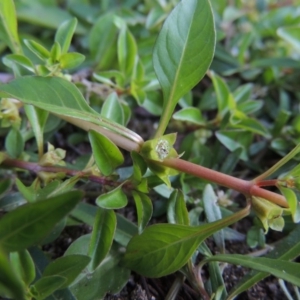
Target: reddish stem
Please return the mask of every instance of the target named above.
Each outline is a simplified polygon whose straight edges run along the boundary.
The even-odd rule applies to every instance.
[[[204,167],[181,159],[175,158],[169,158],[159,163],[163,165],[177,170],[215,183],[219,185],[227,187],[237,191],[247,196],[255,196],[267,199],[268,200],[283,207],[288,207],[288,204],[286,200],[283,196],[278,194],[261,188],[251,181],[244,180],[225,174]]]
[[[265,186],[276,186],[278,182],[278,180],[276,179],[272,179],[274,180],[264,180],[256,182],[255,184],[260,187]]]

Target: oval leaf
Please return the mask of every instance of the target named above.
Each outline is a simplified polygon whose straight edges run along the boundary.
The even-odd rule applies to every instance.
[[[88,253],[92,258],[91,266],[92,264],[92,270],[95,270],[98,266],[103,260],[109,251],[111,247],[113,241],[114,235],[116,228],[116,216],[113,210],[107,210],[99,208],[96,215],[94,224]]]
[[[75,255],[69,255],[62,257],[58,258],[54,261],[47,265],[47,266],[43,273],[43,277],[56,276],[60,276],[66,279],[66,281],[58,288],[61,289],[68,287],[88,264],[90,261],[90,257],[89,257],[85,255],[73,254]]]
[[[90,140],[93,153],[97,166],[103,175],[107,176],[113,173],[113,172],[117,166],[121,165],[124,161],[123,155],[116,145],[112,142],[106,137],[95,131],[91,130],[89,133],[89,140]]]
[[[163,102],[164,114],[168,115],[168,121],[179,99],[197,84],[205,74],[213,58],[215,43],[215,33],[213,17],[209,1],[205,0],[201,1],[195,0],[182,0],[175,8],[168,17],[161,30],[155,45],[153,55],[153,63],[155,71],[162,88],[164,97],[164,104]],[[164,134],[161,131],[159,135]]]
[[[49,233],[54,226],[71,211],[82,198],[82,193],[78,191],[74,191],[34,203],[26,204],[3,216],[0,221],[0,244],[2,248],[8,251],[16,251],[21,250],[37,243],[48,233]]]
[[[121,186],[120,186],[115,189],[111,191],[108,193],[100,195],[96,200],[96,204],[100,207],[108,209],[117,209],[122,208],[126,206],[128,201],[127,198],[127,197],[122,190]]]

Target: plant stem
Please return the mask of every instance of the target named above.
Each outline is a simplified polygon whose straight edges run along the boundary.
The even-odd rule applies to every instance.
[[[289,207],[287,201],[283,196],[278,194],[261,188],[254,183],[256,182],[243,180],[214,170],[209,169],[199,165],[177,158],[169,158],[159,163],[163,165],[191,175],[213,182],[219,185],[227,187],[237,191],[243,194],[247,197],[251,196],[255,196],[263,198],[267,200],[283,207]]]

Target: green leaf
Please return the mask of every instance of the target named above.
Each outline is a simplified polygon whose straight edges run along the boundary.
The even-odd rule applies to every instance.
[[[151,199],[146,195],[144,193],[140,193],[133,191],[132,193],[135,203],[137,212],[138,220],[138,225],[139,233],[142,233],[151,218],[153,211],[153,207]]]
[[[300,227],[298,224],[293,231],[286,237],[279,242],[275,244],[275,248],[270,252],[267,255],[268,258],[273,258],[275,263],[275,259],[280,259],[281,261],[286,260],[291,260],[299,256],[300,250]],[[230,294],[228,299],[233,299],[237,295],[248,289],[255,284],[269,275],[268,273],[255,271],[253,270],[242,279],[233,289]]]
[[[34,291],[34,296],[36,292],[38,294],[34,298],[38,300],[42,300],[44,299],[65,284],[66,280],[67,279],[61,276],[55,275],[51,276],[43,277],[36,282],[32,287],[31,285],[31,290]]]
[[[65,282],[61,285],[60,284],[59,290],[68,287],[76,278],[87,266],[91,259],[87,256],[83,255],[78,255],[72,254],[74,255],[68,255],[58,258],[49,264],[48,264],[43,273],[43,277],[58,276],[65,278]]]
[[[89,46],[91,53],[95,60],[99,64],[99,68],[103,69],[106,66],[111,66],[112,59],[114,59],[114,55],[116,52],[116,44],[117,34],[118,30],[114,22],[114,15],[110,13],[99,17],[92,28],[89,35]]]
[[[171,194],[169,198],[167,210],[167,215],[168,221],[169,223],[185,225],[189,225],[189,217],[186,205],[182,191],[178,190],[174,190]]]
[[[232,94],[230,91],[228,86],[224,80],[213,72],[211,72],[211,76],[214,87],[216,93],[218,108],[218,112],[220,116],[224,116],[227,112],[236,108],[236,104]]]
[[[57,42],[55,42],[52,46],[51,48],[50,55],[49,63],[54,65],[58,63],[60,61],[61,55],[61,47],[59,43]]]
[[[38,152],[40,157],[43,155],[44,139],[44,130],[48,116],[48,112],[37,107],[35,107],[31,105],[25,105],[24,107],[26,114],[27,117],[30,123],[36,139],[38,148]]]
[[[11,62],[12,63],[19,65],[34,73],[35,69],[34,70],[34,66],[30,59],[23,55],[19,54],[7,54],[3,59],[3,63],[7,66],[9,66]]]
[[[65,53],[61,55],[59,61],[60,61],[60,65],[62,69],[70,69],[78,67],[85,59],[85,56],[81,54],[76,52],[71,52],[73,53]]]
[[[99,117],[99,114],[91,108],[89,106],[76,86],[70,82],[62,78],[54,77],[49,77],[29,76],[16,79],[6,84],[0,85],[0,96],[17,99],[27,104],[31,104],[45,110],[58,115],[70,122],[86,130],[93,129],[103,133],[115,139],[117,143],[126,149],[137,151],[143,142],[141,137],[125,127],[111,121],[103,117]]]
[[[277,34],[287,42],[291,44],[299,53],[300,51],[300,27],[298,26],[292,26],[290,27],[284,27],[280,28],[277,30]]]
[[[147,165],[145,161],[142,157],[141,155],[140,155],[136,152],[131,152],[131,155],[130,153],[133,163],[133,176],[132,174],[133,179],[139,182],[142,180],[142,177],[145,173],[147,169]]]
[[[174,119],[177,120],[183,121],[190,122],[194,124],[201,125],[205,124],[205,120],[203,118],[199,109],[194,107],[186,107],[188,108],[184,108],[176,112],[173,116]]]
[[[25,300],[25,294],[23,282],[21,280],[19,275],[14,272],[14,270],[7,257],[7,254],[4,254],[4,252],[0,251],[0,295],[2,296],[4,295],[8,297],[16,299]]]
[[[214,52],[215,42],[215,33],[213,17],[209,1],[205,0],[201,1],[195,0],[181,0],[167,18],[161,30],[154,47],[153,56],[153,63],[155,71],[163,91],[163,114],[156,137],[163,134],[175,107],[180,98],[188,92],[202,79],[211,63]]]
[[[289,209],[287,209],[291,212],[294,223],[298,223],[300,220],[300,206],[299,202],[295,193],[292,189],[279,186],[279,188],[281,192],[287,201],[289,206]]]
[[[7,0],[5,1],[0,1],[0,39],[4,41],[8,46],[14,54],[21,54],[22,50],[19,39],[17,25],[17,20],[14,2],[13,0]]]
[[[28,48],[30,50],[38,57],[43,60],[47,60],[50,56],[50,51],[49,51],[43,46],[37,42],[33,40],[31,40],[25,39],[24,42],[25,44]]]
[[[62,55],[63,54],[67,53],[71,43],[71,41],[77,25],[77,20],[76,18],[72,18],[63,22],[58,28],[55,35],[55,42],[56,42],[60,43]]]
[[[7,251],[17,251],[38,243],[55,225],[57,223],[71,211],[82,198],[82,193],[77,191],[72,191],[46,200],[24,205],[5,215],[0,220],[0,246]]]
[[[6,137],[5,142],[5,147],[7,152],[9,156],[13,158],[17,158],[22,154],[24,147],[25,143],[24,142],[23,137],[21,133],[18,129],[12,127]]]
[[[91,130],[88,134],[96,164],[103,175],[107,176],[112,174],[116,167],[122,164],[124,161],[123,155],[116,145],[108,139],[108,138],[93,130]]]
[[[277,277],[287,281],[297,286],[300,286],[299,269],[299,264],[294,262],[290,262],[282,260],[276,259],[265,258],[257,257],[251,257],[243,255],[236,254],[230,255],[223,254],[219,254],[205,259],[204,262],[219,261],[226,262],[232,264],[239,265],[260,271],[269,273]]]
[[[101,115],[108,119],[110,119],[119,124],[124,125],[124,114],[123,109],[118,98],[118,96],[116,92],[113,92],[107,97],[102,107],[101,111]]]
[[[13,267],[16,272],[21,278],[22,280],[25,284],[27,287],[35,278],[36,274],[35,270],[35,266],[30,254],[29,254],[28,250],[24,249],[26,250],[21,250],[17,252],[14,252],[10,253],[10,260]]]
[[[122,208],[126,206],[128,202],[127,197],[123,191],[122,190],[122,186],[118,186],[118,187],[111,191],[105,194],[100,195],[96,200],[96,204],[100,207],[107,209],[117,209]]]
[[[217,202],[218,200],[215,194],[211,185],[207,184],[204,189],[203,194],[203,205],[207,221],[210,223],[222,219],[222,216],[220,208]],[[224,232],[222,229],[217,232],[213,234],[214,240],[221,253],[225,253],[225,245]]]
[[[133,36],[129,30],[125,26],[121,28],[118,39],[118,60],[120,69],[123,74],[124,74],[125,78],[130,77],[131,77],[132,73],[134,67],[137,54],[137,47],[136,42]]]
[[[123,261],[123,265],[146,277],[161,277],[172,273],[178,270],[185,265],[199,245],[202,242],[209,236],[215,232],[229,225],[246,216],[249,212],[249,206],[238,213],[215,222],[195,227],[191,227],[183,225],[173,224],[159,224],[153,225],[145,229],[141,235],[134,236],[129,243]]]
[[[110,249],[113,241],[114,235],[116,228],[116,218],[115,214],[113,210],[107,210],[98,208],[97,213],[95,217],[95,221],[90,242],[88,255],[92,257],[91,266],[92,270],[96,269],[106,256]]]

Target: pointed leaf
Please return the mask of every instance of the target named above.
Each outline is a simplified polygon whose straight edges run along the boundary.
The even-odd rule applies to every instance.
[[[277,30],[277,34],[287,42],[291,44],[299,53],[300,51],[300,27],[298,26],[294,26],[292,27],[284,27],[280,28]]]
[[[20,299],[25,300],[25,295],[24,286],[20,278],[14,271],[7,257],[7,254],[0,251],[0,295],[4,295],[3,294],[15,299]]]
[[[22,154],[24,147],[25,144],[22,135],[18,129],[12,127],[5,139],[5,147],[9,156],[13,158],[17,158]]]
[[[205,74],[211,62],[214,53],[215,39],[215,33],[213,17],[209,1],[205,0],[201,1],[195,0],[182,0],[173,10],[166,20],[161,30],[155,45],[153,55],[153,63],[155,71],[162,88],[164,97],[163,108],[166,115],[166,122],[168,122],[179,99],[193,88],[202,78]],[[159,132],[158,137],[164,133]]]
[[[49,51],[43,46],[37,42],[33,40],[29,40],[25,39],[24,42],[27,47],[38,57],[43,60],[47,60],[50,56],[50,51]]]
[[[62,286],[63,286],[67,279],[61,276],[55,275],[53,276],[49,276],[40,278],[32,287],[31,285],[32,290],[34,290],[37,295],[35,298],[38,300],[40,300],[44,299]]]
[[[55,41],[59,43],[61,47],[62,54],[63,54],[67,53],[71,43],[71,41],[77,25],[77,20],[76,18],[72,18],[72,19],[64,21],[59,27],[55,35]]]
[[[92,260],[91,264],[92,270],[96,269],[106,256],[110,249],[113,241],[114,235],[116,228],[116,218],[115,214],[113,210],[109,210],[98,208],[97,213],[95,217],[95,221],[90,242],[88,255],[91,256]]]
[[[182,191],[178,190],[174,190],[170,196],[169,199],[168,203],[167,212],[168,222],[171,223],[176,224],[189,225],[189,218],[187,209],[186,205]]]
[[[105,194],[100,195],[96,200],[96,204],[100,207],[107,209],[117,209],[122,208],[126,206],[128,202],[127,197],[123,191],[121,185],[113,190]]]
[[[133,270],[146,277],[161,277],[172,273],[184,266],[197,248],[206,238],[218,230],[229,225],[246,216],[249,212],[249,206],[238,213],[215,222],[195,227],[191,227],[183,225],[171,224],[159,224],[153,225],[145,229],[141,235],[134,236],[128,244],[126,253],[123,262],[125,266]]]
[[[101,111],[101,115],[108,119],[110,119],[119,124],[124,125],[124,114],[123,109],[118,98],[118,96],[116,92],[113,92],[107,97],[102,107]]]
[[[84,255],[78,255],[72,254],[74,255],[69,255],[61,257],[58,258],[49,264],[48,264],[43,273],[43,277],[54,276],[60,276],[64,278],[65,278],[65,282],[61,285],[60,285],[59,289],[62,289],[68,287],[76,278],[82,271],[87,266],[91,259],[88,256]]]
[[[21,66],[32,72],[34,72],[34,66],[30,59],[27,57],[23,55],[17,54],[7,54],[3,59],[3,63],[8,66],[9,66],[7,62],[12,62]]]
[[[22,51],[19,39],[17,27],[17,19],[14,2],[13,0],[7,0],[5,1],[0,1],[0,40],[2,40],[6,43],[13,53],[17,54],[21,54],[23,52]]]
[[[66,69],[70,69],[75,68],[82,64],[82,63],[85,59],[85,56],[79,53],[75,52],[70,52],[72,53],[66,53],[61,55],[59,59],[61,68]]]
[[[151,218],[153,211],[153,207],[151,199],[146,195],[144,193],[140,193],[133,191],[132,195],[133,195],[136,207],[138,219],[138,223],[139,233],[143,233],[142,232],[148,223]]]
[[[251,257],[243,255],[236,254],[232,255],[221,254],[219,255],[215,255],[211,257],[205,259],[205,262],[214,261],[220,261],[238,265],[253,269],[260,271],[269,273],[277,277],[287,281],[297,286],[300,286],[299,269],[299,264],[294,262],[290,262],[282,260],[266,258],[256,257]]]
[[[14,252],[10,253],[10,260],[12,265],[16,272],[22,279],[22,280],[25,284],[27,286],[34,280],[36,275],[34,262],[29,253],[28,250],[24,249],[26,250],[21,250],[17,252]]]
[[[112,142],[106,137],[95,131],[91,130],[89,133],[89,137],[91,144],[95,161],[98,167],[102,174],[106,176],[110,175],[114,171],[117,166],[121,165],[124,161],[123,155],[116,145]]]
[[[72,191],[43,201],[27,204],[16,209],[3,216],[0,220],[0,246],[9,251],[16,251],[21,250],[35,244],[41,240],[55,225],[57,223],[71,211],[81,199],[82,193],[78,191]]]
[[[205,124],[205,120],[203,118],[199,109],[194,107],[186,107],[188,108],[184,108],[179,111],[176,112],[173,116],[174,119],[177,120],[189,122],[199,125],[201,125]]]

